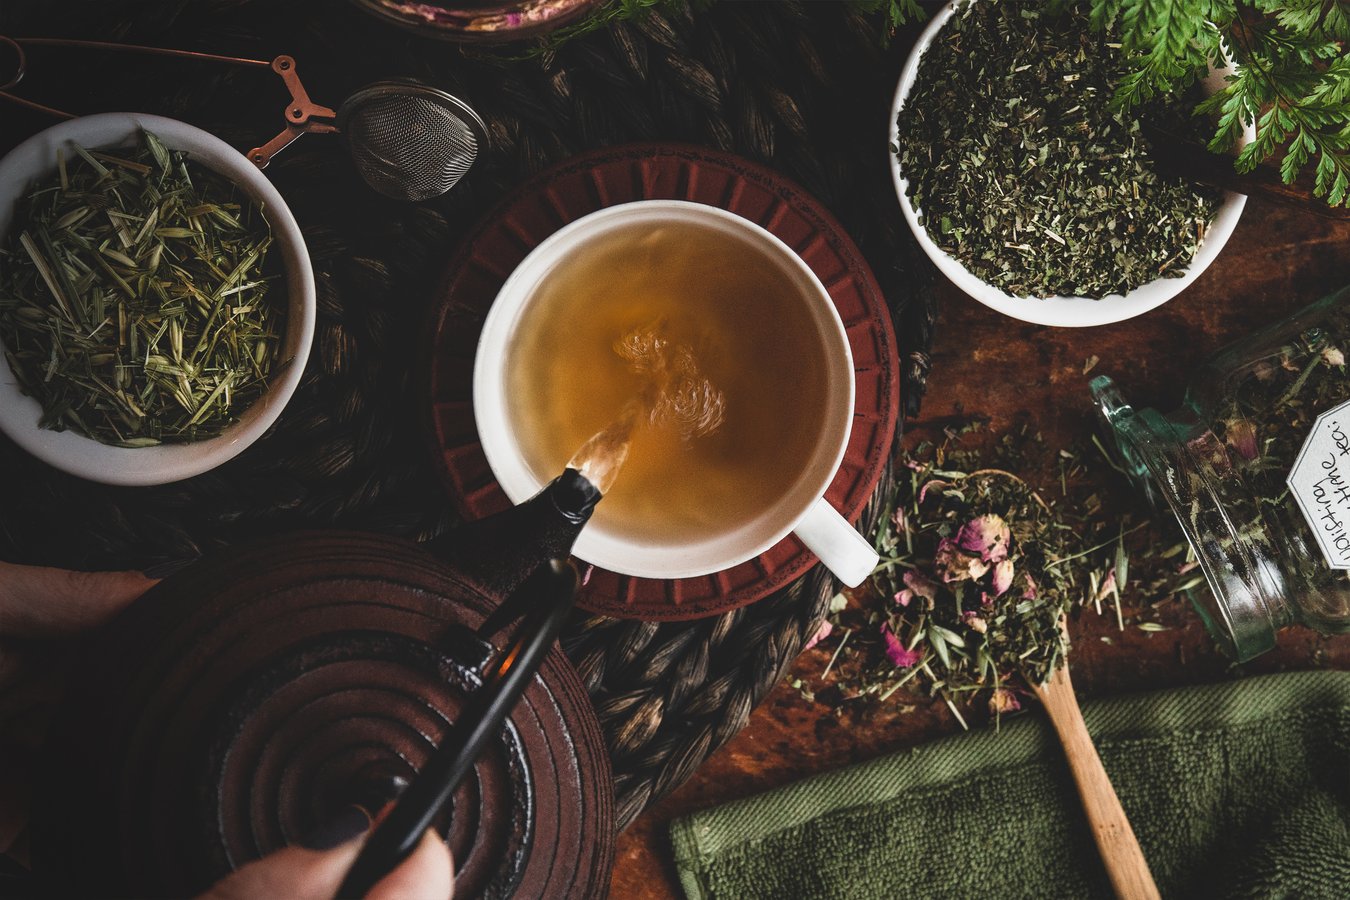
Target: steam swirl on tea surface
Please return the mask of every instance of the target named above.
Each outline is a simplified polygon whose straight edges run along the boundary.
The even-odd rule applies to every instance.
[[[608,493],[629,454],[634,428],[643,423],[676,431],[685,442],[713,433],[721,426],[725,413],[725,397],[700,370],[692,348],[675,342],[665,336],[669,329],[668,320],[662,319],[649,326],[631,331],[614,344],[614,352],[629,363],[630,368],[649,380],[639,395],[627,403],[615,421],[585,442],[567,465],[580,472],[603,494]]]

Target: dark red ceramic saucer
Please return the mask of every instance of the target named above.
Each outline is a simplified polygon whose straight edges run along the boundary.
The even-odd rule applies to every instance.
[[[644,199],[688,200],[723,208],[761,225],[786,243],[811,267],[828,291],[847,330],[855,366],[856,396],[852,429],[844,460],[825,496],[850,520],[857,518],[877,483],[892,442],[898,414],[898,363],[895,338],[885,300],[861,253],[834,218],[813,198],[774,171],[728,154],[693,146],[636,144],[590,152],[546,170],[513,192],[470,234],[447,270],[432,331],[430,359],[430,417],[440,471],[466,520],[476,519],[508,507],[510,502],[494,478],[477,437],[473,414],[471,381],[475,349],[483,320],[505,279],[534,247],[566,224],[601,208]],[[791,534],[755,559],[706,577],[670,580],[640,579],[592,568],[578,604],[589,611],[615,617],[661,620],[687,619],[724,612],[764,597],[804,574],[818,560]]]

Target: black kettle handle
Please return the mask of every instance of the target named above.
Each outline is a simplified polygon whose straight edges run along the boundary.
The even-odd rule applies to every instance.
[[[369,837],[338,890],[337,898],[363,898],[381,879],[411,855],[436,816],[472,768],[488,741],[498,734],[503,723],[553,645],[573,605],[579,585],[578,573],[570,562],[552,558],[536,568],[503,603],[501,609],[524,609],[524,616],[513,636],[486,671],[482,685],[472,693],[461,716],[454,722],[438,747],[394,806]]]

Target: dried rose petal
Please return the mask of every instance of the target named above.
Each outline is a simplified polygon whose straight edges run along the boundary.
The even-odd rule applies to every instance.
[[[1245,460],[1250,461],[1255,460],[1259,455],[1255,425],[1248,419],[1232,419],[1225,422],[1225,435],[1226,443]]]
[[[937,582],[917,570],[908,570],[903,576],[904,583],[915,595],[924,597],[931,600],[936,599],[939,586]]]
[[[808,650],[814,647],[821,641],[826,638],[832,633],[833,627],[828,619],[822,621],[818,629],[805,645],[803,649]]]
[[[1036,583],[1029,573],[1024,573],[1024,578],[1026,583],[1026,587],[1022,595],[1022,599],[1032,600],[1036,598],[1038,591]]]
[[[903,607],[908,607],[916,594],[910,589],[906,588],[896,592],[893,596],[893,602],[897,605]]]
[[[1020,710],[1020,703],[1013,691],[1005,688],[998,688],[993,691],[989,700],[989,709],[992,714],[1001,714]]]
[[[1014,564],[1012,560],[1005,558],[997,563],[993,568],[992,584],[995,592],[995,596],[1001,595],[1008,590],[1012,583],[1014,576]]]
[[[921,654],[918,649],[910,650],[906,649],[898,638],[890,628],[888,623],[883,622],[880,629],[884,643],[886,656],[893,665],[900,668],[908,668],[916,664],[921,658]]]
[[[1328,346],[1322,350],[1321,357],[1327,365],[1345,367],[1345,357],[1342,351],[1338,348]]]
[[[930,488],[940,491],[946,487],[950,486],[951,482],[940,480],[936,478],[925,483],[921,488],[918,495],[917,500],[919,504],[923,503]]]
[[[951,538],[942,538],[935,553],[934,564],[943,581],[947,583],[982,577],[988,570],[989,566],[980,557],[966,553],[960,549]]]
[[[965,551],[978,554],[984,562],[994,563],[1006,558],[1010,536],[1009,527],[999,515],[985,514],[968,521],[960,530],[956,537],[956,543]]]
[[[963,613],[963,619],[966,625],[972,630],[978,633],[983,634],[987,632],[988,624],[979,614],[973,611],[967,611]]]

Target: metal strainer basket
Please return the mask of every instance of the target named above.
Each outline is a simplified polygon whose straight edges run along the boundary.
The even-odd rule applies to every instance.
[[[361,176],[374,189],[389,197],[420,202],[446,193],[468,172],[487,137],[483,121],[470,106],[447,92],[413,81],[385,81],[371,84],[350,95],[337,112],[338,130],[346,136],[351,156]]]

